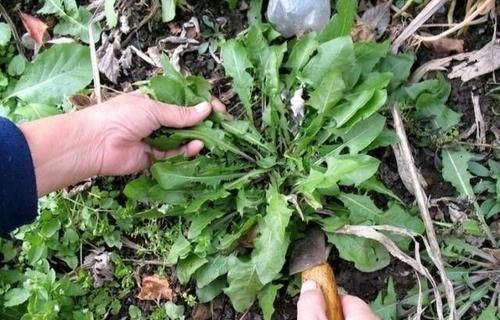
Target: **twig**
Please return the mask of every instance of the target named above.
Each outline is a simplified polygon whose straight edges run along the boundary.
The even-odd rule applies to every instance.
[[[484,119],[482,114],[479,100],[479,96],[475,96],[471,91],[471,97],[474,109],[475,121],[475,123],[477,127],[476,134],[476,138],[477,144],[482,145],[486,144],[486,129]]]
[[[394,16],[394,18],[399,17],[399,16],[404,14],[409,7],[413,4],[414,0],[408,0],[403,6]]]
[[[449,11],[448,9],[447,19],[449,24],[452,24],[454,20],[454,14],[456,6],[456,0],[452,0],[450,4]]]
[[[91,60],[93,77],[94,85],[94,90],[96,97],[97,102],[98,104],[102,103],[102,95],[101,88],[100,75],[98,67],[98,63],[96,51],[94,38],[93,35],[93,25],[91,22],[88,27],[89,37],[89,43]]]
[[[131,259],[123,259],[124,262],[129,262],[136,263],[142,265],[153,265],[164,266],[168,266],[168,264],[164,262],[157,260],[149,260]]]
[[[423,222],[425,226],[427,235],[431,249],[430,257],[437,268],[441,278],[441,280],[445,289],[445,294],[449,305],[450,311],[449,319],[452,320],[457,319],[455,296],[452,284],[447,275],[442,258],[440,248],[433,225],[433,222],[427,206],[427,197],[420,183],[419,184],[418,172],[414,162],[409,143],[404,127],[398,105],[394,104],[392,108],[392,111],[395,129],[400,140],[401,149],[403,158],[407,165],[410,175],[412,178],[413,188]]]
[[[13,36],[16,43],[16,46],[19,53],[21,55],[26,59],[26,55],[22,43],[21,38],[20,38],[15,25],[4,7],[0,2],[0,14],[4,17],[5,21],[9,24]]]
[[[392,52],[397,53],[401,45],[411,36],[415,33],[417,29],[418,29],[438,10],[442,7],[447,0],[432,0],[403,31],[394,41],[392,47]]]
[[[483,4],[477,8],[460,23],[449,29],[437,35],[431,36],[423,36],[415,35],[415,38],[421,41],[426,42],[431,42],[439,40],[448,36],[449,35],[454,33],[465,27],[470,25],[470,24],[477,16],[486,14],[484,13],[490,10],[495,4],[494,0],[485,0]]]
[[[152,8],[149,13],[134,29],[130,31],[130,33],[127,37],[121,44],[122,48],[123,48],[127,47],[130,42],[137,31],[141,29],[148,21],[152,19],[161,7],[160,1],[158,0],[153,0],[153,3]]]

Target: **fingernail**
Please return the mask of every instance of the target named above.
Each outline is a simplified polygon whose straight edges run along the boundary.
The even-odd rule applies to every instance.
[[[210,108],[210,104],[208,102],[204,102],[195,106],[195,109],[197,113],[206,113]]]
[[[304,292],[315,290],[316,290],[320,287],[318,285],[315,281],[311,280],[306,280],[302,285],[301,290],[302,294]]]

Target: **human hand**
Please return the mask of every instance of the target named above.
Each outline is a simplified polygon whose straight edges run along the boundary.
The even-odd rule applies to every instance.
[[[327,320],[326,315],[326,304],[321,290],[317,283],[311,280],[308,280],[302,284],[301,292],[297,307],[299,308],[297,314],[298,320]],[[345,319],[346,320],[379,320],[379,318],[374,314],[370,308],[364,301],[357,297],[347,295],[345,296],[341,296],[341,302]]]
[[[77,112],[55,116],[23,124],[21,128],[28,142],[34,163],[38,194],[41,196],[96,175],[125,175],[140,171],[150,166],[152,158],[160,159],[180,154],[190,157],[196,155],[203,147],[202,141],[192,141],[176,150],[163,151],[155,150],[142,140],[163,126],[174,128],[191,127],[202,121],[211,113],[213,103],[217,111],[224,111],[224,106],[218,101],[202,103],[192,108],[185,108],[157,102],[138,92],[118,96],[103,103]]]

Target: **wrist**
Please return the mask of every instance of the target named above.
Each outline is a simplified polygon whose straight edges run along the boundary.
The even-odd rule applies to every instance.
[[[88,113],[82,111],[38,120],[33,122],[26,123],[20,126],[21,130],[25,136],[31,152],[36,175],[38,195],[42,196],[90,177],[96,175],[98,171],[96,161],[92,160],[93,150],[97,147],[93,142],[92,131],[88,129],[88,123],[86,120]]]

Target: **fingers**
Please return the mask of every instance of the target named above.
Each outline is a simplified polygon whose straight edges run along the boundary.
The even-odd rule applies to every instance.
[[[341,296],[341,301],[344,314],[346,320],[379,320],[379,318],[375,315],[371,309],[368,304],[367,304],[361,299],[357,297],[353,296],[345,295],[347,296]]]
[[[307,280],[302,285],[300,297],[297,305],[298,309],[297,316],[298,320],[326,320],[326,307],[324,298],[321,290],[317,283],[311,280]]]
[[[213,107],[214,111],[222,113],[226,113],[227,111],[225,105],[218,99],[216,97],[212,97],[211,104]]]
[[[201,122],[211,114],[212,106],[210,103],[206,102],[201,103],[193,107],[180,107],[162,103],[151,100],[150,104],[152,113],[156,119],[162,126],[174,128],[178,128],[191,127]]]
[[[157,150],[155,149],[151,149],[151,153],[156,160],[166,159],[180,155],[184,155],[187,157],[193,157],[197,155],[203,149],[204,145],[202,141],[194,140],[181,147],[176,149],[164,151]]]

